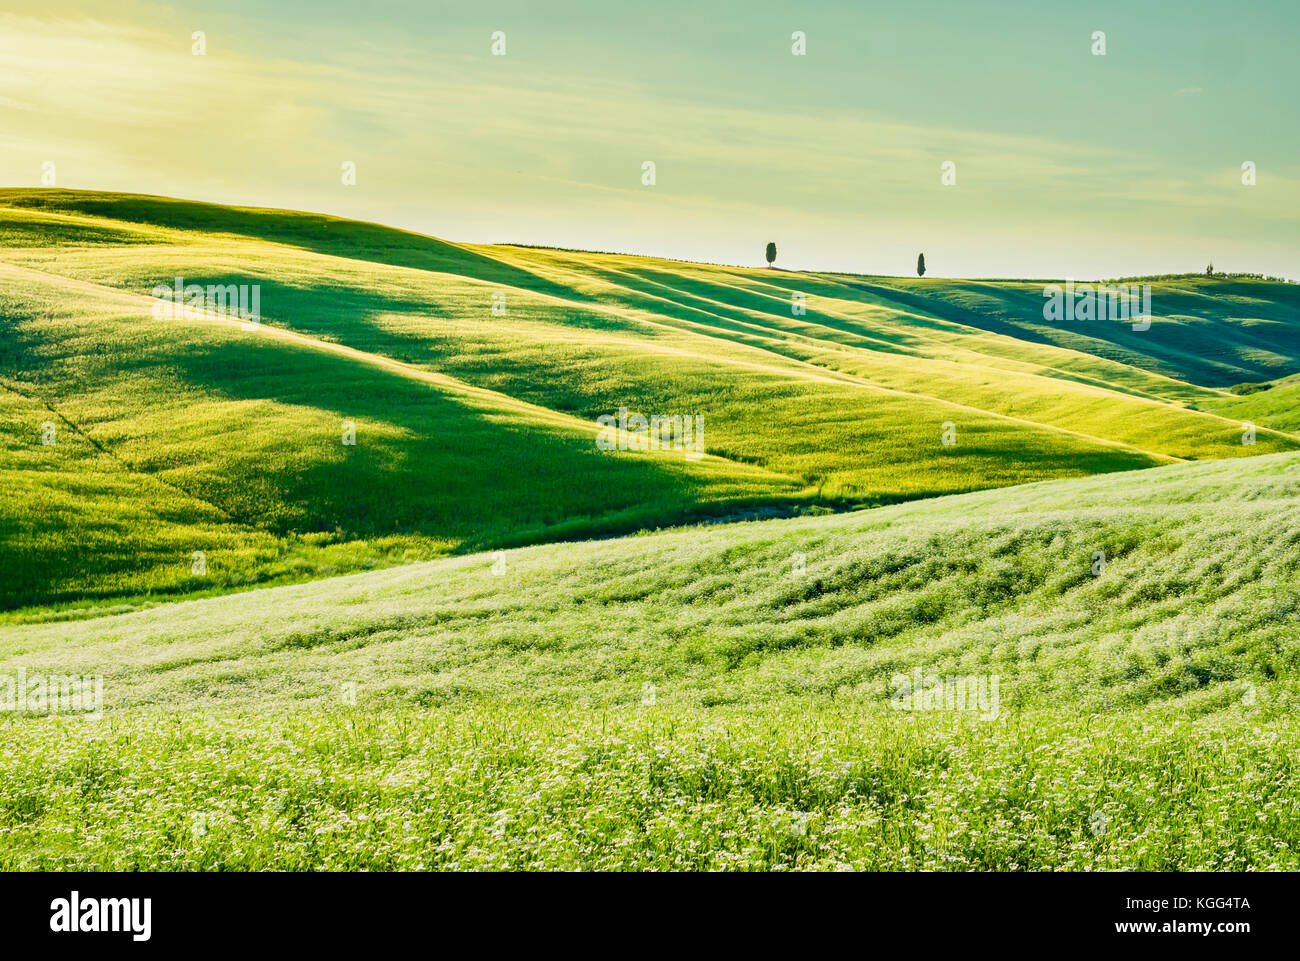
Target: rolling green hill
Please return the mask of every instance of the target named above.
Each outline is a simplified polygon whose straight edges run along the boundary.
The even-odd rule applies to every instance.
[[[612,535],[712,518],[881,504],[955,492],[1300,448],[1291,407],[1227,392],[1228,385],[1300,373],[1299,287],[1271,282],[1193,278],[1153,282],[1154,324],[1144,333],[1112,321],[1053,328],[1043,321],[1041,284],[867,277],[722,267],[607,254],[464,244],[318,215],[79,191],[0,190],[0,420],[3,425],[0,564],[4,609],[210,593],[534,542]],[[708,456],[598,450],[596,418],[626,408],[635,413],[703,417]],[[216,314],[158,320],[152,290],[179,277],[201,285],[259,285],[261,324],[249,326]],[[1246,413],[1259,425],[1253,447],[1241,444]]]
[[[1290,432],[1300,432],[1300,380],[1287,378],[1274,383],[1254,385],[1258,389],[1251,393],[1217,400],[1211,405],[1216,413],[1246,422],[1265,424]]]
[[[317,215],[88,192],[2,190],[0,207],[0,869],[395,869],[408,868],[1294,870],[1300,867],[1297,689],[1300,563],[1299,287],[1261,280],[1191,277],[1153,280],[1150,330],[1115,321],[1045,323],[1041,283],[893,278],[723,267],[612,254],[459,243]],[[599,418],[618,412],[703,418],[706,450],[602,450]],[[258,285],[258,322],[214,307],[167,314],[154,290],[177,279],[207,287]],[[75,678],[92,678],[96,711],[46,702]]]
[[[756,868],[1296,870],[1300,841],[1296,668],[1300,667],[1300,454],[1283,454],[1028,485],[836,515],[710,526],[624,539],[547,545],[455,558],[80,621],[0,627],[0,677],[19,669],[103,677],[102,717],[0,715],[0,868],[233,869],[554,868]],[[965,703],[898,699],[916,677],[922,690],[973,679],[984,694]]]

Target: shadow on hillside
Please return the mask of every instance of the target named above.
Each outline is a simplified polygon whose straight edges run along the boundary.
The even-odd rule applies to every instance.
[[[268,423],[248,426],[250,433],[273,430],[276,441],[269,449],[254,436],[234,436],[220,448],[224,478],[202,494],[244,522],[277,532],[338,531],[351,538],[407,532],[462,541],[465,549],[674,523],[779,493],[775,490],[710,503],[709,481],[676,463],[613,455],[596,449],[594,435],[579,435],[477,405],[432,386],[331,354],[248,338],[199,347],[172,358],[168,366],[186,382],[218,396],[237,401],[265,400],[310,410],[311,436],[284,435],[285,427]],[[342,443],[343,421],[355,423],[356,445]]]
[[[955,323],[1019,339],[1076,350],[1205,387],[1226,387],[1240,382],[1269,380],[1300,370],[1300,294],[1280,284],[1269,284],[1269,300],[1256,300],[1258,290],[1243,282],[1210,281],[1213,286],[1205,293],[1158,283],[1152,285],[1153,326],[1147,331],[1134,331],[1128,321],[1063,321],[1059,326],[1043,319],[1043,290],[951,281],[919,287],[917,291],[843,279],[843,286]]]
[[[797,317],[792,315],[790,301],[773,298],[742,286],[731,286],[687,274],[678,274],[651,267],[626,267],[615,269],[584,265],[584,271],[615,286],[605,299],[654,311],[661,315],[703,325],[723,333],[729,339],[793,358],[804,359],[795,341],[785,348],[771,338],[794,334],[886,353],[909,354],[903,346],[889,342],[889,337],[876,330],[867,335],[853,322],[812,313]],[[630,292],[632,296],[619,296],[618,289]]]
[[[574,291],[527,271],[445,241],[389,227],[323,215],[271,209],[231,207],[159,197],[60,190],[0,190],[0,204],[21,208],[81,214],[184,230],[226,233],[283,244],[331,256],[460,275],[490,282],[575,299],[584,299]]]
[[[470,366],[477,386],[486,386],[484,377],[515,372],[509,359],[494,355],[480,364],[465,361],[466,342],[473,339],[473,327],[463,326],[468,317],[465,306],[436,286],[394,294],[367,287],[313,281],[310,285],[287,284],[252,274],[204,274],[194,271],[185,279],[198,285],[238,286],[255,282],[260,285],[260,317],[266,323],[436,372],[464,376]],[[569,310],[548,312],[544,319],[564,328],[635,332],[641,330],[635,322],[593,311]],[[571,398],[569,403],[543,373],[531,381],[530,388],[545,385],[544,397],[535,398],[542,406],[568,413],[580,412],[584,407]],[[487,328],[497,319],[490,316],[490,302],[485,298],[481,306],[481,323]],[[530,318],[538,306],[512,307],[511,318]],[[384,321],[385,316],[399,315],[406,330]],[[147,280],[139,287],[142,294],[149,285]]]

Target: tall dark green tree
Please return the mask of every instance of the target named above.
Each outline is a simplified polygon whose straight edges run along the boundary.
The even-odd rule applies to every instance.
[[[924,276],[926,269],[924,254],[922,253],[918,255],[917,270],[918,276]]]
[[[776,246],[774,242],[768,242],[766,249],[766,259],[770,267],[773,264],[776,258],[777,252]]]

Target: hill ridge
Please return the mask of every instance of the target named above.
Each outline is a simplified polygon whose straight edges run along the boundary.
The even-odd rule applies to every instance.
[[[0,514],[52,567],[25,565],[0,551],[12,588],[0,608],[218,591],[539,541],[602,537],[745,513],[832,511],[1047,480],[1300,448],[1300,423],[1289,415],[1290,385],[1238,397],[1212,382],[1226,364],[1275,365],[1281,380],[1300,374],[1300,317],[1294,292],[1265,281],[1179,282],[1145,341],[1102,325],[1054,334],[1058,344],[1024,339],[1042,324],[1036,294],[1029,284],[875,278],[677,264],[633,256],[463,244],[325,215],[76,191],[0,190],[0,378],[83,430],[87,442],[43,447],[39,412],[15,395],[0,412],[12,426],[0,467],[11,492]],[[698,461],[596,449],[597,418],[625,407],[634,413],[702,416],[708,456]],[[146,321],[153,286],[179,276],[201,285],[257,284],[263,320],[251,334],[230,316],[186,324]],[[1226,337],[1239,326],[1253,329],[1242,358],[1227,357]],[[78,539],[97,546],[74,564],[56,561]],[[185,560],[197,551],[208,557],[208,575],[192,575]],[[344,420],[359,426],[359,446],[336,436]],[[1227,306],[1205,313],[1220,288]]]

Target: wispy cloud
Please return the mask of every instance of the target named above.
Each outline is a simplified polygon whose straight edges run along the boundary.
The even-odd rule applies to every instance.
[[[942,126],[828,104],[764,108],[681,98],[644,82],[575,70],[541,71],[486,56],[443,58],[361,42],[327,61],[268,56],[232,42],[228,30],[208,36],[207,56],[191,55],[189,34],[133,21],[0,16],[0,121],[7,143],[0,174],[10,184],[35,184],[45,160],[57,162],[61,185],[167,193],[217,200],[327,210],[470,240],[511,240],[670,253],[701,259],[748,259],[749,232],[780,234],[796,263],[846,269],[923,244],[943,243],[966,272],[1006,273],[1011,266],[1040,273],[1086,275],[1088,251],[1137,226],[1162,239],[1179,235],[1178,218],[1193,211],[1203,226],[1223,217],[1251,216],[1284,229],[1297,216],[1277,200],[1297,196],[1285,170],[1268,170],[1269,194],[1232,193],[1216,172],[1172,172],[1165,157],[1144,156],[1130,130],[1110,138],[1088,126],[1073,140]],[[339,166],[347,159],[358,164],[358,187],[342,187]],[[658,185],[647,189],[639,179],[643,160],[657,163]],[[957,186],[940,185],[940,163],[956,163]],[[1107,205],[1129,204],[1123,223],[1107,223]]]

